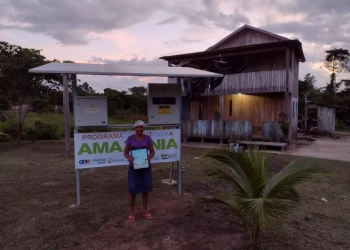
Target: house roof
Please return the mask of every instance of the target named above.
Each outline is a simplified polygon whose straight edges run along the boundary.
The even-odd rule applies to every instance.
[[[312,101],[308,101],[307,104],[313,104],[318,106],[322,106],[334,108],[339,108],[339,106],[324,104],[319,103]]]
[[[223,77],[223,75],[221,74],[211,72],[188,67],[174,67],[144,66],[128,65],[106,64],[97,64],[75,63],[49,63],[29,70],[30,73],[45,73],[68,74],[75,74],[98,75],[110,75],[133,76],[149,76],[172,77]]]
[[[279,50],[283,49],[287,46],[293,49],[295,53],[296,59],[302,62],[305,62],[305,57],[302,49],[302,45],[300,41],[296,39],[294,40],[286,39],[288,40],[282,40],[278,42],[274,42],[258,44],[242,46],[223,49],[213,50],[207,50],[207,51],[191,53],[175,55],[159,57],[162,59],[173,63],[180,62],[188,62],[188,61],[214,58],[219,59],[219,56],[233,56],[239,54],[252,54],[256,53],[260,51],[269,50]]]
[[[217,43],[207,49],[206,51],[210,51],[213,50],[221,44],[228,40],[243,30],[248,29],[249,29],[265,34],[276,38],[282,41],[291,40],[287,38],[261,29],[245,24],[245,25],[235,31],[221,40]]]

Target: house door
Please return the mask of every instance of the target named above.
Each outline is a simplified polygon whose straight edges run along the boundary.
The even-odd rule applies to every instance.
[[[200,103],[197,101],[192,101],[191,104],[191,115],[190,113],[191,120],[199,120],[200,107]]]

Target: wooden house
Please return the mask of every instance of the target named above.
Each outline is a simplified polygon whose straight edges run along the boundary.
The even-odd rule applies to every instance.
[[[297,117],[298,97],[298,84],[299,62],[305,62],[302,46],[299,40],[293,40],[247,25],[240,28],[205,51],[193,53],[160,57],[168,62],[170,66],[183,66],[196,68],[224,74],[223,78],[211,80],[207,79],[182,79],[183,84],[182,115],[182,131],[183,137],[215,138],[225,140],[238,135],[240,139],[249,140],[260,138],[271,141],[290,142],[296,135],[298,121]],[[284,119],[279,115],[284,113]]]

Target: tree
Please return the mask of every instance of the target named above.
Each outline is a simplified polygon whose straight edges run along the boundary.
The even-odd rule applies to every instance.
[[[215,195],[211,198],[203,198],[202,201],[216,203],[220,203],[226,205],[245,225],[249,233],[251,242],[257,248],[259,235],[261,229],[270,228],[274,221],[282,216],[295,207],[300,199],[300,197],[295,188],[297,184],[309,181],[329,172],[321,167],[320,167],[316,159],[300,158],[284,167],[280,172],[276,174],[269,180],[267,175],[268,161],[267,154],[262,151],[256,151],[249,147],[247,153],[240,153],[230,152],[229,149],[211,149],[203,155],[204,157],[213,159],[219,162],[224,163],[224,167],[215,167],[213,171],[208,174],[208,176],[230,183],[232,190],[228,193],[220,193]]]
[[[20,145],[22,128],[27,114],[31,107],[34,100],[40,98],[43,93],[43,86],[52,84],[48,77],[41,74],[33,74],[28,72],[29,69],[40,66],[48,62],[45,57],[41,55],[39,50],[24,48],[17,45],[11,45],[6,42],[0,42],[0,94],[6,101],[17,118],[17,143]]]
[[[312,75],[309,73],[305,75],[304,80],[299,80],[299,92],[298,111],[300,115],[301,113],[303,117],[304,116],[305,104],[305,94],[309,100],[310,99],[315,96],[315,95],[317,92],[316,87],[315,89],[316,78]]]
[[[348,50],[340,48],[340,49],[335,48],[330,50],[325,51],[326,54],[324,64],[327,70],[331,72],[330,77],[330,83],[328,83],[326,87],[325,92],[334,95],[338,90],[342,83],[342,81],[338,82],[337,84],[336,79],[336,78],[341,72],[346,71],[344,70],[350,71],[350,54]]]
[[[306,74],[303,81],[299,80],[299,95],[303,96],[308,92],[314,90],[315,88],[316,79],[315,76],[314,76],[309,73],[307,74]]]
[[[147,88],[143,86],[138,86],[130,88],[127,90],[132,93],[130,94],[137,95],[145,95],[147,92]]]

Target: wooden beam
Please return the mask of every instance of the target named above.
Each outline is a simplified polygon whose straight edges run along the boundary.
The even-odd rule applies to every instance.
[[[223,121],[224,119],[224,95],[220,95],[220,121]],[[220,134],[220,145],[224,144],[223,143],[223,137],[221,132]]]
[[[64,119],[65,139],[65,153],[66,157],[70,157],[70,121],[69,102],[69,92],[68,88],[69,76],[71,75],[62,75],[63,79],[63,105]]]
[[[290,98],[289,79],[289,64],[290,50],[288,47],[285,52],[286,52],[285,63],[286,61],[286,88],[284,98],[284,111],[288,118],[288,128],[289,126],[288,133],[288,143],[290,142],[292,137],[291,128],[291,119],[290,114],[291,102]]]
[[[308,109],[307,97],[308,96],[304,95],[305,100],[305,104],[304,117],[304,128],[305,136],[307,136],[307,125]]]

